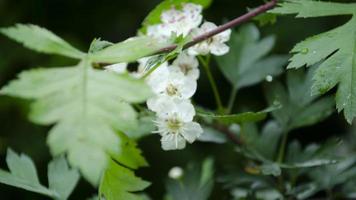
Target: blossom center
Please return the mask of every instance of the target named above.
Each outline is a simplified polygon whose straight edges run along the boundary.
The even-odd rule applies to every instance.
[[[179,65],[180,68],[183,74],[186,75],[192,70],[192,68],[189,64],[185,63],[183,63]]]
[[[173,96],[177,94],[178,90],[173,84],[168,84],[167,89],[166,87],[166,91],[169,96]]]
[[[210,45],[213,43],[214,39],[215,38],[211,37],[207,39],[206,42],[209,46]]]
[[[182,125],[181,121],[175,118],[172,118],[167,120],[167,125],[170,130],[174,133],[178,133],[178,132]]]

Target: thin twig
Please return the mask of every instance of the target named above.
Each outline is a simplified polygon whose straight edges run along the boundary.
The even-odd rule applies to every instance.
[[[213,36],[232,28],[245,22],[260,14],[265,12],[273,8],[277,5],[277,0],[271,0],[271,1],[254,9],[247,13],[228,22],[214,29],[209,32],[203,34],[196,37],[190,42],[185,45],[184,48],[188,48]],[[156,53],[160,53],[169,52],[173,50],[178,46],[176,45],[172,45],[161,49]]]
[[[220,124],[214,124],[213,127],[217,130],[222,133],[234,143],[239,146],[243,145],[243,141],[239,138],[236,135],[236,134],[229,130],[229,128]]]
[[[219,91],[215,80],[211,72],[210,67],[210,59],[209,55],[205,60],[203,57],[198,56],[198,58],[201,63],[202,64],[206,74],[211,86],[214,96],[217,105],[218,111],[218,113],[221,114],[223,113],[224,109],[221,99]]]

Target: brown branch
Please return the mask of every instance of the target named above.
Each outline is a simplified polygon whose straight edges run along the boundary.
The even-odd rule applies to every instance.
[[[203,34],[196,37],[190,42],[186,44],[184,48],[188,48],[213,36],[232,28],[245,22],[260,14],[265,12],[273,8],[277,5],[277,0],[271,0],[271,1],[264,4],[239,17],[236,18],[224,24],[209,32]],[[156,53],[160,53],[169,52],[173,50],[178,46],[176,45],[172,45],[161,49]]]

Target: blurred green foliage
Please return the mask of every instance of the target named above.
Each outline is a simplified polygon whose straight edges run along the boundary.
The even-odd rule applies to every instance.
[[[10,26],[16,23],[30,23],[45,27],[60,35],[72,44],[83,51],[87,50],[93,38],[99,37],[116,43],[134,35],[147,14],[158,4],[158,0],[104,1],[84,0],[15,0],[0,0],[0,27]],[[209,138],[210,143],[196,143],[182,151],[166,152],[162,151],[157,136],[151,135],[141,140],[139,145],[142,149],[147,160],[151,166],[138,171],[138,175],[153,183],[146,191],[153,200],[162,199],[169,186],[168,191],[177,189],[171,181],[166,182],[169,169],[173,166],[185,166],[194,159],[200,163],[208,156],[214,157],[215,176],[220,177],[218,182],[214,184],[210,199],[230,199],[232,195],[237,199],[249,196],[269,196],[273,199],[280,195],[276,189],[270,186],[276,182],[275,177],[266,175],[261,176],[258,167],[262,167],[265,174],[279,174],[277,166],[272,163],[264,163],[254,157],[255,162],[244,164],[246,160],[241,154],[235,152],[235,146],[220,137],[216,140],[223,144],[215,143],[214,135]],[[24,152],[34,159],[40,177],[45,177],[47,165],[51,158],[45,140],[48,128],[32,124],[27,120],[28,106],[27,101],[0,96],[0,142],[1,168],[6,168],[5,161],[6,148],[11,147],[18,152]],[[297,163],[301,160],[293,160],[293,155],[298,154],[313,157],[320,147],[310,144],[326,142],[326,137],[347,137],[347,142],[343,144],[343,149],[336,151],[345,157],[356,150],[356,130],[349,128],[342,117],[335,113],[323,122],[316,125],[304,127],[304,125],[312,125],[313,119],[309,119],[308,124],[292,123],[291,127],[299,129],[290,130],[289,141],[300,141],[288,143],[286,163]],[[332,192],[331,188],[344,182],[348,183],[340,190],[351,198],[355,197],[355,181],[350,179],[355,173],[354,160],[350,159],[332,166],[314,169],[309,172],[302,172],[297,169],[290,169],[287,175],[290,188],[286,193],[308,196],[313,195],[324,197],[326,192]],[[270,55],[286,55],[295,44],[308,36],[329,30],[347,21],[347,17],[340,17],[313,19],[306,20],[289,17],[278,18],[276,24],[263,26],[260,30],[261,39],[274,34],[275,45],[267,47]],[[41,66],[74,65],[73,60],[57,56],[53,57],[34,53],[0,36],[0,81],[1,87],[23,70]],[[249,139],[256,143],[267,144],[268,148],[256,150],[269,160],[276,160],[277,149],[273,148],[282,134],[274,121],[257,124],[248,124],[241,126],[241,131],[248,130],[244,134],[261,139]],[[252,8],[264,2],[260,0],[246,1],[226,0],[215,0],[206,12],[206,18],[219,24],[246,12],[247,7]],[[264,75],[257,78],[264,83],[239,90],[236,100],[231,109],[232,114],[248,110],[258,110],[268,106],[268,102],[264,97],[264,88],[272,86],[262,79]],[[194,98],[195,102],[213,110],[215,103],[204,73],[199,81],[199,89]],[[33,194],[0,184],[1,199],[7,200],[18,199],[43,199],[41,195]],[[232,87],[219,70],[219,60],[211,66],[224,99],[228,99]],[[84,199],[97,191],[86,182],[80,181],[79,186],[75,189],[72,199]],[[285,89],[290,78],[288,73],[273,78],[275,87]],[[294,187],[297,181],[294,174],[306,174],[299,187]],[[293,111],[301,107],[292,105]],[[282,109],[276,112],[291,113]],[[201,172],[198,166],[196,171],[196,175]],[[338,177],[337,181],[330,182],[334,177]],[[280,70],[270,72],[277,75]],[[272,135],[264,135],[274,130]],[[306,91],[296,88],[301,93]],[[297,100],[293,103],[304,103]],[[285,120],[276,118],[280,122]],[[312,99],[304,104],[311,103]],[[226,192],[227,187],[231,192]],[[245,29],[239,29],[240,33]]]

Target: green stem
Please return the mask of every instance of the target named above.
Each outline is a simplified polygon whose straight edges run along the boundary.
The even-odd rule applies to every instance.
[[[236,100],[237,90],[237,88],[235,87],[233,87],[230,95],[227,109],[226,113],[229,114],[230,114],[233,108],[235,100]]]
[[[282,132],[283,136],[279,150],[278,155],[277,161],[278,163],[282,163],[284,158],[286,147],[288,136],[288,131],[284,131]]]
[[[157,63],[147,71],[144,75],[144,76],[141,77],[141,79],[145,79],[146,78],[159,67],[162,63],[163,62],[159,62]]]
[[[217,86],[217,85],[212,75],[209,64],[210,63],[210,59],[209,55],[206,59],[206,60],[200,56],[198,56],[198,58],[202,65],[205,71],[211,86],[218,109],[219,114],[220,113],[223,113],[224,108],[223,107],[219,92]]]

